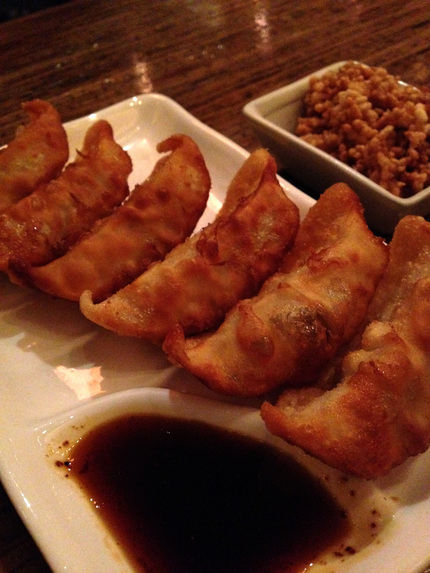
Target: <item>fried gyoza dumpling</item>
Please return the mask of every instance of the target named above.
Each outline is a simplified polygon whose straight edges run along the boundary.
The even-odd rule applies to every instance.
[[[257,396],[283,384],[301,385],[310,381],[352,335],[363,319],[387,261],[386,245],[372,234],[364,221],[362,208],[356,195],[345,184],[337,184],[328,189],[310,210],[299,228],[293,249],[287,254],[280,270],[266,281],[257,296],[240,302],[230,311],[217,331],[185,339],[180,327],[175,327],[165,341],[164,348],[171,360],[194,374],[215,391],[238,396]]]
[[[372,478],[382,476],[409,457],[425,451],[430,444],[430,224],[418,217],[407,216],[398,223],[390,247],[390,258],[386,273],[379,285],[369,310],[366,328],[358,344],[347,353],[342,361],[333,389],[325,391],[315,388],[288,390],[283,393],[275,406],[265,402],[262,408],[263,419],[271,432],[298,446],[332,466],[361,477]]]
[[[110,215],[102,220],[63,256],[42,267],[31,267],[25,272],[26,283],[55,296],[77,301],[84,290],[91,289],[94,300],[102,300],[130,282],[156,260],[162,259],[174,246],[185,240],[193,230],[205,208],[210,188],[210,177],[200,150],[192,139],[184,135],[175,135],[157,145],[160,152],[173,152],[168,156],[160,159],[149,178],[142,184],[137,185],[125,202]]]
[[[31,194],[10,207],[0,215],[0,270],[11,270],[15,280],[19,280],[20,269],[33,265],[42,265],[63,254],[78,238],[81,234],[91,228],[98,219],[109,214],[128,194],[127,178],[131,170],[131,161],[128,155],[114,140],[111,126],[105,120],[99,120],[88,129],[82,149],[73,163],[67,165],[60,177],[37,189]]]
[[[295,236],[299,221],[298,209],[285,194],[276,177],[276,166],[272,157],[265,150],[257,150],[245,163],[227,190],[226,205],[214,222],[171,251],[164,260],[153,265],[132,283],[101,303],[94,305],[88,292],[81,297],[81,310],[89,319],[120,334],[145,338],[155,343],[161,343],[169,330],[178,322],[186,332],[191,333],[213,328],[221,321],[227,310],[241,298],[257,291],[263,280],[277,268],[285,251]],[[250,173],[253,184],[249,184],[248,177]]]
[[[32,192],[39,185],[59,176],[68,158],[69,151],[67,137],[59,115],[55,108],[48,102],[41,100],[34,100],[23,104],[23,108],[30,118],[28,125],[20,127],[15,138],[0,153],[0,213]]]

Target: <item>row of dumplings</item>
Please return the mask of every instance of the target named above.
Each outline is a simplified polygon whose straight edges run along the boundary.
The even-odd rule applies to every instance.
[[[278,183],[275,160],[262,148],[251,154],[230,183],[223,205],[211,225],[192,233],[207,203],[211,182],[204,158],[194,140],[178,133],[157,145],[163,154],[146,180],[130,191],[126,182],[133,166],[127,153],[114,141],[111,125],[102,120],[90,126],[76,160],[65,166],[68,157],[67,140],[57,112],[48,103],[37,100],[25,105],[31,121],[0,155],[0,268],[17,284],[34,287],[52,295],[76,301],[87,318],[122,335],[139,337],[161,345],[172,363],[184,367],[216,392],[242,397],[263,396],[262,416],[269,430],[340,470],[368,478],[383,475],[407,458],[428,449],[430,437],[430,224],[420,217],[405,217],[398,225],[389,246],[367,228],[359,199],[349,187],[340,183],[327,189],[300,223],[298,209]],[[272,402],[266,399],[270,392],[277,396]]]

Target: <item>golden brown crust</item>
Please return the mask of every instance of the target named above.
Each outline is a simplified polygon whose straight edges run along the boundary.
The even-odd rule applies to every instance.
[[[204,210],[210,190],[210,177],[200,150],[190,137],[183,135],[175,135],[162,142],[158,147],[161,152],[172,152],[159,160],[150,176],[141,184],[137,185],[125,202],[110,215],[100,221],[65,254],[46,265],[27,269],[25,275],[26,283],[53,295],[72,300],[78,301],[83,291],[89,289],[95,301],[103,300],[130,282],[152,263],[162,258],[177,244],[181,243],[193,230]]]
[[[363,477],[372,478],[384,475],[393,467],[428,448],[430,439],[430,224],[418,217],[406,217],[397,226],[390,248],[390,261],[369,310],[368,323],[358,346],[347,353],[343,360],[338,382],[334,389],[325,392],[314,388],[284,391],[275,406],[265,402],[262,408],[262,416],[270,431],[339,469]]]
[[[227,194],[227,202],[231,206],[210,225],[170,252],[163,261],[154,264],[132,283],[101,303],[94,305],[88,292],[81,297],[81,311],[91,320],[120,334],[145,338],[160,344],[169,330],[178,322],[189,334],[215,327],[222,319],[226,311],[242,297],[256,291],[264,279],[277,268],[284,253],[295,236],[299,219],[297,207],[288,199],[277,181],[275,161],[265,152],[259,151],[256,155],[252,155],[245,164],[246,170],[255,160],[259,166],[260,174],[253,185],[244,184],[241,176],[236,177]],[[231,192],[237,207],[232,209]]]
[[[228,313],[224,322],[217,331],[185,339],[177,328],[168,338],[165,345],[171,360],[180,364],[217,392],[239,396],[253,396],[260,395],[283,384],[300,385],[307,383],[318,375],[321,369],[353,334],[364,317],[369,303],[386,264],[387,254],[385,245],[371,233],[364,222],[361,206],[355,194],[345,185],[339,184],[329,188],[312,208],[299,229],[294,247],[286,256],[281,270],[266,281],[258,295],[251,299],[241,301]]]
[[[255,192],[261,182],[262,175],[266,169],[269,161],[275,161],[269,158],[269,154],[265,149],[261,148],[253,152],[247,161],[245,161],[235,174],[230,183],[225,198],[217,216],[222,217],[229,215],[234,211],[241,200]]]
[[[55,108],[48,102],[36,99],[23,104],[23,108],[29,117],[29,123],[18,130],[16,136],[0,154],[0,213],[4,211],[10,206],[31,193],[38,185],[49,182],[53,178],[58,177],[68,158],[69,151],[67,137],[59,115]]]
[[[111,126],[105,121],[101,120],[90,127],[86,135],[83,147],[76,160],[67,166],[59,178],[40,187],[31,194],[10,207],[0,215],[0,270],[10,270],[12,280],[19,280],[20,270],[30,265],[38,265],[43,264],[62,254],[85,232],[100,218],[105,216],[124,200],[128,192],[127,178],[131,170],[131,161],[128,155],[114,140]]]

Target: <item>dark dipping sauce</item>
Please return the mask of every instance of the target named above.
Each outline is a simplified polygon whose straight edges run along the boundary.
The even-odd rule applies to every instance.
[[[75,447],[68,463],[69,473],[82,487],[136,570],[154,573],[288,573],[300,571],[324,550],[341,540],[350,528],[343,511],[318,482],[289,457],[259,441],[198,422],[150,415],[122,417],[102,425],[87,434]]]

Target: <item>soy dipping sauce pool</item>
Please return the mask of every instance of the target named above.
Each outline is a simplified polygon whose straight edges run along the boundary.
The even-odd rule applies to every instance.
[[[350,526],[344,511],[311,475],[285,454],[262,442],[237,433],[220,429],[201,422],[145,414],[124,416],[96,427],[83,437],[72,450],[67,466],[69,476],[77,482],[114,536],[137,572],[156,573],[297,573],[328,548],[338,543],[349,532]]]

